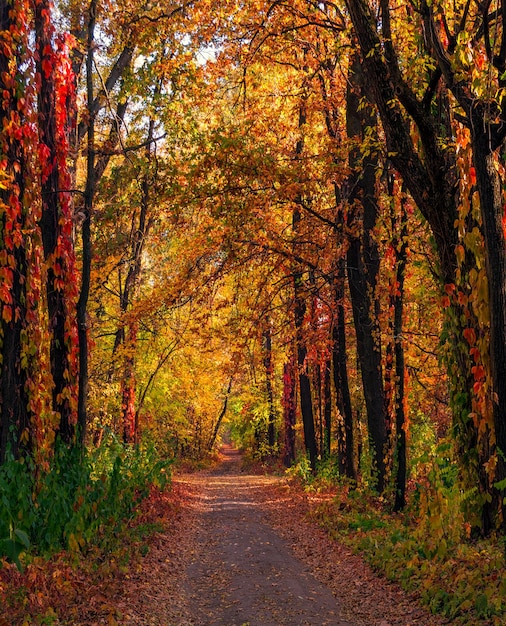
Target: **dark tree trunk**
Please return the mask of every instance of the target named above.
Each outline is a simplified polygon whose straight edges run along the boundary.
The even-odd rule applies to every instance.
[[[336,405],[338,413],[338,433],[337,437],[338,449],[338,461],[341,474],[353,479],[357,478],[355,465],[353,415],[349,386],[348,373],[346,331],[346,321],[344,305],[344,301],[346,274],[346,257],[343,251],[345,220],[343,208],[343,194],[339,185],[334,182],[334,190],[337,210],[335,223],[336,241],[336,255],[334,280],[332,285],[335,310],[335,317],[332,324],[331,335],[332,354],[331,356],[334,386],[336,395]],[[341,140],[340,125],[340,112],[336,107],[332,96],[339,84],[333,64],[327,64],[318,74],[324,108],[325,125],[329,136],[336,146],[339,150]],[[336,168],[340,168],[340,158],[336,156],[333,161]]]
[[[51,4],[46,0],[39,0],[35,5],[35,42],[38,51],[37,70],[40,77],[40,86],[38,92],[38,117],[39,139],[45,153],[41,162],[42,178],[41,183],[42,205],[42,213],[40,221],[44,258],[48,265],[46,287],[48,316],[50,327],[50,367],[53,380],[53,410],[59,415],[59,436],[64,443],[70,444],[74,442],[75,426],[75,418],[71,398],[73,394],[72,381],[74,367],[70,360],[71,334],[66,330],[75,324],[67,308],[66,295],[66,282],[74,280],[72,264],[74,260],[63,254],[61,241],[68,237],[63,231],[62,223],[64,219],[61,209],[60,196],[60,180],[62,164],[58,150],[58,136],[56,116],[56,93],[51,20]]]
[[[317,450],[319,455],[323,457],[324,437],[323,426],[324,422],[323,415],[323,401],[322,384],[321,367],[319,363],[317,363],[312,365],[312,387],[317,409],[316,421],[315,425],[317,436]]]
[[[213,449],[222,423],[227,411],[228,402],[232,388],[233,380],[232,376],[229,381],[225,396],[221,410],[215,425],[208,447],[209,451]]]
[[[372,148],[370,156],[363,156],[359,148],[350,151],[350,165],[352,172],[349,183],[350,190],[348,219],[350,238],[347,257],[348,279],[356,333],[358,354],[367,415],[369,435],[373,446],[373,455],[377,477],[377,487],[380,492],[385,488],[386,471],[385,456],[387,449],[387,410],[383,382],[381,346],[381,331],[379,323],[379,302],[376,295],[376,289],[380,263],[378,249],[373,235],[379,211],[376,196],[376,171],[378,164]],[[364,96],[364,78],[360,58],[355,54],[351,67],[347,101],[347,132],[350,139],[361,143],[367,141],[366,131],[376,127],[375,115],[371,108],[361,102]]]
[[[323,458],[327,459],[330,458],[331,451],[332,429],[332,424],[331,420],[332,416],[331,374],[331,359],[326,359],[323,368],[323,382],[322,386],[323,404],[323,430],[322,453]]]
[[[410,193],[431,229],[439,258],[438,274],[442,295],[446,285],[455,285],[458,266],[455,251],[459,241],[455,224],[459,217],[457,206],[459,194],[455,150],[448,138],[452,136],[448,123],[448,115],[443,119],[433,113],[432,103],[436,95],[446,111],[450,108],[444,89],[437,89],[437,81],[449,68],[444,62],[434,72],[432,85],[428,87],[426,96],[421,102],[402,78],[399,64],[391,40],[388,2],[382,0],[381,31],[385,40],[380,40],[376,21],[367,0],[347,0],[347,6],[361,50],[368,91],[378,108],[385,136],[388,153],[394,167],[401,175]],[[473,328],[478,336],[480,332],[479,325],[470,310],[456,301],[451,301],[445,312],[445,331],[448,351],[447,360],[453,416],[453,428],[463,483],[468,489],[478,485],[484,522],[481,527],[486,533],[490,511],[488,478],[477,468],[476,457],[480,433],[470,417],[473,411],[472,398],[474,378],[471,369],[473,364],[462,332],[467,328]],[[424,4],[426,43],[432,34],[428,7]],[[412,141],[411,122],[418,127],[421,149]],[[470,267],[466,261],[460,271],[465,278]],[[474,129],[483,128],[482,122],[474,120]],[[470,104],[473,109],[478,104],[473,97]],[[464,84],[459,80],[459,88]]]
[[[403,195],[400,203],[401,213],[399,220],[400,224],[399,235],[392,241],[395,257],[395,279],[391,289],[390,306],[394,313],[392,332],[394,366],[395,378],[391,381],[394,390],[395,438],[395,457],[396,465],[394,511],[400,511],[406,504],[407,456],[406,441],[406,428],[407,422],[405,412],[405,362],[404,347],[402,337],[403,324],[404,290],[408,245],[408,217],[406,209],[406,200]],[[396,221],[394,216],[392,222]]]
[[[87,310],[90,289],[92,257],[91,238],[91,219],[96,189],[95,164],[95,120],[92,105],[94,100],[93,77],[96,10],[96,0],[91,0],[89,8],[88,37],[88,50],[86,62],[86,73],[88,112],[87,143],[87,173],[83,212],[84,218],[81,229],[82,247],[81,286],[77,307],[77,314],[79,349],[79,382],[78,405],[78,434],[81,446],[84,446],[87,424],[87,403],[89,382],[88,363],[89,352]]]
[[[16,81],[20,80],[17,67],[13,70],[6,54],[0,54],[0,91],[3,95],[3,101],[9,103],[9,107],[0,107],[0,156],[6,163],[4,173],[8,180],[7,188],[0,189],[0,214],[0,229],[2,236],[0,243],[0,263],[1,281],[7,289],[0,298],[0,464],[4,462],[8,448],[15,457],[31,449],[31,440],[29,402],[27,386],[27,364],[22,363],[23,336],[26,332],[27,294],[27,263],[24,231],[26,224],[24,201],[25,179],[27,175],[24,150],[21,140],[15,138],[16,125],[20,128],[27,121],[23,119],[23,106],[19,101]],[[17,62],[18,53],[16,40],[11,39],[11,32],[23,32],[24,24],[17,24],[17,15],[11,5],[4,2],[0,7],[0,33],[8,33],[13,46],[12,53]]]
[[[305,345],[304,326],[304,319],[306,310],[306,306],[302,289],[302,273],[297,273],[294,278],[294,284],[295,304],[294,311],[297,349],[297,360],[299,383],[301,413],[303,423],[304,439],[306,451],[309,456],[309,460],[313,471],[316,469],[317,451],[316,438],[310,380],[307,370],[307,349]]]
[[[308,371],[306,342],[304,325],[306,310],[306,293],[302,268],[300,262],[295,261],[293,275],[294,303],[294,318],[297,361],[299,385],[301,414],[303,425],[305,449],[308,455],[312,471],[316,471],[317,448],[311,387]],[[300,244],[298,238],[300,231],[302,215],[301,210],[303,203],[302,197],[298,196],[295,201],[292,216],[293,247],[295,252]],[[304,143],[302,132],[307,121],[306,104],[303,100],[300,105],[298,125],[302,135],[297,142],[295,149],[296,159],[300,159],[303,153]]]
[[[478,472],[478,485],[481,497],[485,502],[482,509],[482,529],[486,534],[495,526],[502,525],[506,529],[506,463],[504,455],[506,451],[506,241],[503,219],[504,213],[500,175],[496,168],[496,152],[504,143],[506,135],[505,129],[504,96],[498,96],[496,103],[487,97],[477,98],[474,92],[471,77],[465,79],[455,68],[452,57],[455,48],[444,49],[440,42],[434,13],[429,3],[423,1],[421,8],[427,43],[446,85],[452,92],[465,114],[465,123],[470,130],[473,160],[479,196],[482,221],[481,231],[484,237],[490,329],[490,341],[489,354],[481,356],[483,362],[489,360],[491,379],[488,400],[483,399],[484,392],[479,375],[475,381],[469,376],[469,394],[480,408],[474,413],[477,422],[474,426],[476,444],[473,450],[479,453]],[[506,84],[504,77],[506,66],[506,30],[504,24],[506,6],[503,0],[494,10],[488,3],[483,6],[484,28],[478,27],[476,43],[482,38],[490,62],[498,73],[498,93],[502,92]],[[497,55],[490,47],[489,20],[497,19],[499,13],[502,17],[501,42]],[[492,479],[486,468],[489,460],[497,460],[496,474]],[[492,406],[493,434],[486,405],[489,400]],[[474,285],[475,294],[479,292],[478,285]],[[480,336],[478,326],[476,336]]]
[[[284,420],[284,448],[283,461],[286,468],[291,466],[295,460],[295,435],[296,413],[296,389],[294,360],[292,355],[288,362],[284,364],[283,381],[283,398]]]
[[[344,301],[345,279],[345,258],[338,258],[334,285],[334,300],[336,308],[335,319],[332,329],[332,350],[333,372],[337,408],[340,415],[338,441],[338,454],[340,473],[345,476],[353,479],[357,478],[354,449],[354,438],[353,413],[349,387],[347,350]]]
[[[395,365],[397,384],[395,411],[396,439],[396,460],[397,466],[395,480],[395,490],[394,511],[398,511],[404,508],[406,501],[407,457],[406,432],[405,398],[405,369],[404,348],[402,344],[401,334],[402,330],[402,297],[397,299],[395,306]],[[398,271],[398,278],[401,294],[404,280],[404,269]]]
[[[504,222],[504,208],[501,191],[501,182],[495,164],[495,157],[490,140],[490,134],[483,119],[478,118],[473,122],[480,125],[472,131],[473,147],[473,159],[475,167],[477,184],[480,196],[486,254],[486,266],[488,282],[490,321],[490,363],[492,382],[491,396],[497,455],[497,463],[495,481],[500,484],[500,488],[494,490],[494,503],[500,511],[500,521],[506,529],[506,440],[506,240]],[[484,525],[492,525],[490,520],[484,520]]]

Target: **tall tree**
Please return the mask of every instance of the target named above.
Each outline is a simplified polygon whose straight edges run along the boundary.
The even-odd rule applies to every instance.
[[[41,164],[41,186],[42,210],[40,225],[47,276],[46,281],[46,295],[51,338],[50,343],[50,365],[53,382],[53,409],[59,418],[59,435],[66,444],[74,443],[77,403],[77,338],[75,312],[75,303],[77,295],[75,261],[72,234],[73,226],[71,216],[69,177],[67,164],[68,146],[67,111],[69,106],[74,106],[73,82],[66,43],[63,39],[56,42],[52,18],[52,3],[47,0],[36,0],[34,10],[35,43],[37,50],[38,110],[39,156]]]
[[[367,415],[369,436],[373,447],[374,469],[377,473],[377,489],[382,492],[386,483],[387,425],[387,409],[383,381],[381,343],[381,331],[379,323],[379,303],[377,292],[380,259],[374,232],[377,224],[379,209],[376,190],[377,184],[378,156],[374,146],[367,145],[370,137],[374,139],[376,124],[375,112],[366,100],[364,76],[360,57],[356,54],[351,59],[350,78],[347,96],[347,129],[349,138],[355,145],[350,152],[350,191],[348,215],[348,227],[350,238],[347,256],[348,277],[357,339],[357,350],[360,363]]]
[[[283,462],[286,467],[290,467],[296,459],[295,448],[295,435],[296,413],[296,393],[295,370],[294,356],[290,355],[284,365],[283,378],[283,401],[284,423],[284,435]]]
[[[0,55],[0,86],[3,96],[0,112],[0,156],[2,171],[0,187],[0,222],[1,226],[0,255],[1,294],[0,347],[0,463],[4,462],[8,448],[15,457],[24,449],[29,449],[32,435],[28,391],[28,375],[26,355],[27,319],[27,310],[29,306],[27,243],[25,233],[31,221],[28,212],[26,195],[34,192],[26,188],[30,183],[25,143],[30,137],[28,130],[29,99],[23,74],[19,66],[23,63],[22,50],[27,44],[28,36],[24,13],[27,8],[22,2],[11,4],[4,1],[0,6],[0,40],[2,48]]]
[[[387,218],[391,232],[391,240],[385,254],[385,265],[389,266],[388,304],[389,314],[388,330],[389,334],[385,360],[385,380],[386,400],[390,419],[389,430],[393,455],[395,495],[394,504],[394,511],[400,511],[406,504],[407,456],[407,442],[406,387],[405,382],[406,378],[405,355],[403,341],[403,323],[405,280],[408,252],[408,220],[407,197],[397,183],[395,173],[387,170],[387,189],[390,202],[390,213]]]
[[[505,102],[504,91],[506,84],[506,5],[502,0],[494,8],[490,2],[476,7],[467,4],[452,18],[444,6],[436,8],[423,1],[421,5],[424,26],[429,47],[444,81],[465,115],[460,119],[470,131],[473,161],[477,189],[479,194],[488,287],[488,306],[490,318],[490,333],[489,354],[481,354],[481,363],[490,363],[490,395],[493,423],[488,420],[486,402],[480,401],[488,393],[482,389],[484,381],[477,369],[473,368],[477,401],[474,406],[478,428],[494,428],[493,464],[498,464],[494,472],[489,462],[489,478],[495,481],[499,492],[496,496],[502,525],[506,529],[506,460],[505,456],[506,446],[506,234],[504,224],[504,202],[503,183],[498,165],[499,151],[503,148],[506,135],[504,106]],[[473,71],[471,64],[462,54],[465,44],[470,48],[472,60],[480,71]]]
[[[433,72],[422,54],[422,61],[413,71],[426,77],[424,94],[405,80],[401,70],[402,64],[395,48],[392,33],[390,8],[387,0],[381,3],[381,31],[367,0],[348,0],[347,6],[360,47],[369,92],[378,109],[385,135],[387,151],[394,166],[403,178],[410,193],[431,228],[439,258],[438,270],[443,298],[447,303],[446,314],[447,343],[455,434],[466,482],[469,486],[478,485],[480,493],[481,527],[486,531],[491,528],[493,514],[489,496],[490,485],[484,469],[489,459],[487,433],[482,437],[473,418],[472,394],[475,380],[466,340],[462,341],[465,332],[480,334],[479,324],[474,313],[467,307],[465,298],[449,300],[444,288],[451,289],[460,275],[465,276],[472,269],[467,262],[459,268],[455,253],[459,245],[458,232],[454,225],[459,221],[458,200],[459,196],[455,148],[452,142],[447,91],[438,88],[441,72],[439,67]],[[408,10],[406,20],[411,32],[418,32],[420,25],[419,15]],[[412,135],[412,123],[417,127],[418,135]],[[421,47],[417,41],[412,48],[413,52]],[[470,221],[476,223],[470,214]]]
[[[312,471],[316,471],[317,449],[313,404],[307,358],[307,349],[304,328],[305,315],[307,309],[303,269],[299,261],[295,261],[293,275],[294,299],[294,315],[298,372],[301,411],[304,431],[304,440]],[[294,246],[296,250],[298,244],[297,240],[302,216],[302,207],[304,203],[301,194],[298,194],[293,205],[292,220],[292,228],[294,236]],[[295,147],[295,159],[301,159],[303,151],[304,143],[303,135],[306,122],[306,103],[302,99],[299,111],[299,130],[300,136]]]
[[[77,308],[78,335],[79,345],[79,379],[78,402],[78,416],[79,434],[81,445],[85,443],[87,424],[87,404],[89,380],[88,370],[89,352],[88,321],[87,305],[89,297],[92,259],[91,240],[91,218],[96,190],[96,180],[95,163],[96,159],[95,132],[95,113],[93,109],[94,95],[93,73],[94,65],[94,46],[97,4],[96,0],[91,0],[89,8],[87,36],[86,75],[87,117],[86,182],[82,210],[83,217],[81,226],[82,246],[81,282]]]

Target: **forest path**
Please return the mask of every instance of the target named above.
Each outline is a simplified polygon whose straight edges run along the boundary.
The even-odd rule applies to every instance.
[[[287,482],[281,477],[253,475],[241,472],[241,456],[230,447],[224,447],[224,462],[211,470],[178,476],[175,481],[192,495],[187,515],[191,509],[193,534],[186,558],[185,574],[178,581],[184,588],[186,611],[185,618],[171,624],[206,626],[279,626],[284,625],[347,626],[433,626],[445,623],[425,610],[408,594],[374,574],[360,558],[328,537],[326,533],[307,517],[308,501],[295,498],[283,486]]]
[[[202,474],[185,478],[201,485],[201,517],[195,540],[193,559],[187,571],[193,622],[201,626],[276,626],[284,624],[297,625],[352,626],[340,617],[339,605],[329,588],[314,578],[308,568],[294,556],[288,544],[270,525],[265,507],[266,487],[279,482],[279,478],[244,474],[240,472],[241,460],[239,454],[228,446],[222,451],[226,459],[203,479]]]

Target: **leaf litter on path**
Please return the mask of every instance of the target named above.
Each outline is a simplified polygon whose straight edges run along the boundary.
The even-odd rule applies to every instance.
[[[241,626],[245,623],[255,626],[299,625],[368,626],[437,626],[445,622],[419,605],[414,598],[376,574],[358,557],[329,537],[326,532],[308,518],[308,502],[296,491],[283,489],[287,482],[281,477],[252,475],[241,472],[241,459],[237,453],[228,448],[223,464],[213,470],[180,477],[182,483],[200,493],[200,499],[192,504],[198,509],[194,558],[187,568],[188,602],[191,607],[191,623],[200,626]]]

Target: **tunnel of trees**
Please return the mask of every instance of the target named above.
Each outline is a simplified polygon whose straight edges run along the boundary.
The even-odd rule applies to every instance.
[[[280,458],[287,467],[305,462],[312,473],[329,464],[341,478],[383,494],[392,510],[403,510],[413,484],[427,480],[427,468],[434,459],[447,463],[462,498],[463,525],[482,536],[504,528],[506,484],[506,231],[505,202],[506,6],[497,2],[398,0],[190,2],[2,0],[0,4],[0,467],[20,463],[39,485],[64,449],[74,467],[112,440],[132,449],[154,441],[161,459],[205,458],[225,433],[257,459]],[[12,515],[0,530],[11,538],[10,551],[26,539],[24,531],[12,540]]]

